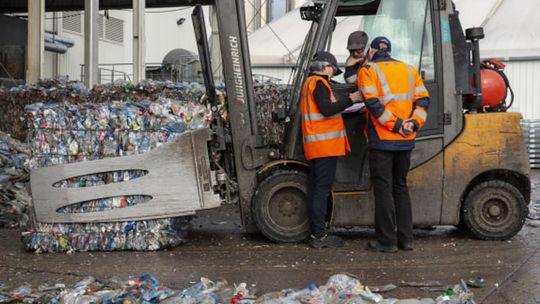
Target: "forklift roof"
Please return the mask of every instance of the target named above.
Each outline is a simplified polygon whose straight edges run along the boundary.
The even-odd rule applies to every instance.
[[[336,16],[364,15],[371,15],[376,14],[380,4],[381,0],[340,0]]]

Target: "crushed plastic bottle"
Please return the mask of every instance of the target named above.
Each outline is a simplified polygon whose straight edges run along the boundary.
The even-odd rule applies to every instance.
[[[0,302],[49,303],[64,303],[68,304],[83,303],[124,303],[203,304],[402,304],[435,304],[434,299],[408,299],[400,300],[392,298],[383,299],[382,296],[370,293],[368,288],[360,283],[357,279],[347,275],[339,274],[329,279],[326,285],[318,286],[311,284],[302,289],[287,289],[277,292],[270,292],[257,298],[252,290],[249,290],[246,283],[231,286],[225,279],[214,282],[206,278],[201,278],[199,282],[185,289],[173,289],[166,286],[150,273],[139,276],[132,276],[125,279],[113,277],[103,282],[93,277],[88,277],[70,287],[60,284],[50,287],[46,286],[37,290],[28,285],[24,285],[10,292],[0,292]],[[437,304],[475,304],[471,294],[463,282],[454,288],[448,290],[437,299]],[[345,295],[326,300],[322,292],[334,289],[333,294]],[[6,286],[1,289],[6,290]]]
[[[469,290],[466,283],[463,280],[453,288],[451,288],[442,293],[439,297],[436,298],[436,304],[475,304],[474,298],[474,294]]]
[[[540,220],[540,200],[531,200],[529,205],[529,209],[528,218],[532,220]]]
[[[17,227],[19,222],[19,218],[23,216],[27,209],[30,203],[30,198],[27,189],[27,184],[29,179],[29,175],[26,166],[30,157],[30,151],[29,146],[13,138],[6,133],[0,132],[0,227]]]

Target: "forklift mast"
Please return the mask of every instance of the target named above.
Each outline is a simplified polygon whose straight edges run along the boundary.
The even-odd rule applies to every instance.
[[[215,95],[208,95],[216,123],[210,149],[213,154],[220,153],[222,158],[232,157],[234,165],[225,173],[236,179],[239,188],[237,188],[243,227],[246,232],[252,232],[256,231],[251,214],[251,199],[255,191],[257,183],[257,168],[268,162],[270,155],[276,155],[271,150],[264,146],[258,127],[249,49],[244,4],[244,0],[216,0],[214,6],[217,17],[224,79],[227,97],[227,109],[230,116],[230,141],[223,127],[223,123],[217,114],[217,106],[215,102]],[[209,51],[204,26],[204,18],[200,6],[195,9],[193,16],[195,30],[207,92],[215,92]],[[232,155],[227,153],[227,148],[232,148]]]

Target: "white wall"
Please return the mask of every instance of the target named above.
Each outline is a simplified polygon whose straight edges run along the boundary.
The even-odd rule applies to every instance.
[[[68,76],[69,80],[81,80],[81,73],[80,64],[84,64],[84,40],[82,35],[76,34],[69,32],[64,31],[60,35],[73,39],[75,43],[73,47],[69,48],[67,52],[64,54],[59,55],[59,74],[64,76]]]
[[[110,17],[112,17],[124,20],[124,34],[122,43],[107,41],[99,39],[98,51],[100,64],[125,63],[130,63],[132,60],[132,50],[131,46],[132,26],[131,12],[118,10],[109,12]],[[71,80],[81,80],[81,66],[84,62],[84,34],[72,32],[64,29],[59,35],[73,39],[75,43],[73,47],[69,48],[65,54],[59,54],[59,75],[66,76]],[[132,74],[132,68],[129,66],[118,67],[119,70]],[[46,52],[46,64],[55,56],[50,52]],[[84,33],[84,20],[82,22],[83,31]],[[100,14],[104,14],[101,10]]]
[[[507,62],[505,71],[515,94],[515,101],[510,111],[521,112],[524,119],[540,119],[540,61],[525,61],[523,62]]]
[[[196,53],[197,49],[191,18],[192,6],[186,9],[174,8],[148,9],[146,16],[146,63],[161,63],[165,55],[170,51],[177,48],[183,48]],[[122,43],[113,42],[99,39],[99,62],[102,68],[112,69],[112,64],[132,63],[133,52],[132,47],[133,20],[131,10],[110,10],[108,16],[124,20],[124,36]],[[66,75],[72,80],[81,80],[81,66],[84,62],[84,38],[83,34],[62,30],[59,35],[75,40],[75,45],[64,54],[59,54],[59,75]],[[45,58],[45,77],[53,77],[54,54],[46,51]],[[132,65],[116,65],[113,69],[127,73],[132,78]],[[210,26],[208,20],[208,7],[204,7],[204,11],[207,22],[208,36],[210,33]],[[111,79],[111,71],[101,70],[105,75],[105,80]],[[179,18],[185,18],[185,22],[181,25],[175,24]],[[47,30],[52,30],[52,21],[47,20]],[[116,73],[115,79],[121,78],[120,74]],[[47,18],[52,17],[47,14]]]
[[[256,10],[251,3],[255,4],[254,0],[245,0],[245,5],[246,21],[248,32],[252,32],[258,28],[255,27],[256,23],[254,19],[260,18],[260,27],[266,25],[267,21],[267,16],[268,0],[260,0],[262,6],[260,11]],[[309,0],[294,0],[294,8],[304,5]],[[284,0],[276,0],[279,1],[286,1]],[[251,20],[251,25],[250,23]]]
[[[55,70],[56,60],[56,54],[48,51],[45,51],[44,55],[43,72],[43,77],[45,78],[49,78],[53,77]],[[48,31],[53,31],[54,27],[54,21],[58,22],[62,21],[59,19],[53,20],[52,18],[54,17],[53,13],[46,13],[45,16],[45,30]]]
[[[146,40],[147,44],[146,53],[146,61],[150,63],[161,63],[166,54],[173,49],[182,48],[197,53],[197,47],[193,28],[193,24],[191,19],[192,7],[188,7],[177,11],[166,13],[155,13],[158,12],[169,11],[173,9],[148,9],[146,16]],[[203,11],[205,16],[207,33],[208,37],[210,36],[209,11],[208,7],[204,7]],[[177,20],[181,18],[185,18],[185,22],[181,25],[177,25]]]

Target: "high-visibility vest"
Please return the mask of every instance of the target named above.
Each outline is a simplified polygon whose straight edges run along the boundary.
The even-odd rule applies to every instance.
[[[416,136],[416,131],[405,137],[398,132],[401,125],[406,119],[413,118],[418,122],[419,129],[424,125],[427,118],[427,111],[429,104],[429,94],[420,76],[415,68],[400,61],[390,59],[385,61],[371,62],[360,69],[358,76],[358,81],[359,87],[366,101],[367,108],[370,109],[370,99],[373,100],[377,99],[384,107],[373,107],[369,112],[371,122],[374,126],[377,136],[369,136],[368,140],[377,140],[391,144],[391,142],[396,142],[396,146],[400,146],[399,142],[412,141],[414,146],[414,140]]]
[[[314,99],[313,95],[317,82],[320,81],[327,87],[332,100],[327,101],[332,102],[335,100],[329,84],[327,80],[320,76],[309,76],[306,80],[302,89],[301,102],[302,128],[304,153],[307,160],[317,158],[339,156],[343,156],[351,151],[346,133],[346,129],[340,113],[336,114],[326,118],[320,111]]]

